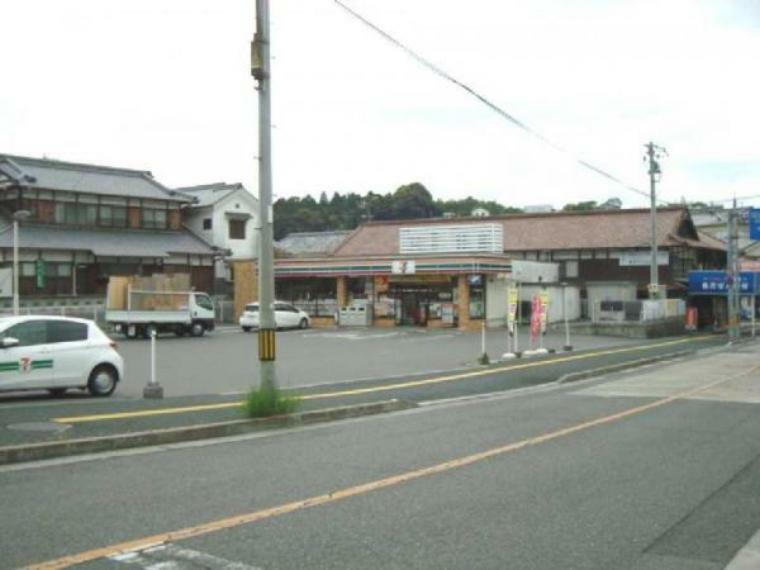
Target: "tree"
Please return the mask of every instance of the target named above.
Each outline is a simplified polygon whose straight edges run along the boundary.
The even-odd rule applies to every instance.
[[[582,201],[582,202],[566,204],[562,209],[564,211],[589,211],[597,209],[598,205],[596,201]]]
[[[395,219],[408,219],[434,217],[441,214],[430,193],[421,183],[415,182],[410,184],[399,187],[394,193],[392,197],[392,207]]]
[[[320,192],[318,202],[310,195],[303,197],[280,198],[274,204],[274,236],[277,241],[290,233],[309,231],[350,230],[369,220],[388,220],[439,217],[445,212],[453,212],[459,216],[470,216],[472,211],[477,208],[484,208],[494,215],[511,212],[519,212],[519,209],[504,206],[494,201],[483,201],[471,196],[458,200],[434,200],[432,195],[422,183],[414,182],[400,187],[393,193],[380,194],[371,191],[363,195],[354,192],[346,193],[333,192],[330,198],[326,192]]]

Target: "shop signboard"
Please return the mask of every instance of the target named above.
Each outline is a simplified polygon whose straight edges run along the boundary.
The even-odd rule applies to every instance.
[[[36,287],[39,289],[43,289],[46,285],[46,276],[47,271],[46,262],[40,258],[35,261],[35,267]]]
[[[760,240],[760,208],[751,208],[748,215],[749,229],[749,235],[750,239],[755,240]]]
[[[416,274],[416,264],[414,260],[396,260],[392,262],[391,273],[395,275],[412,274]]]
[[[507,303],[508,307],[507,314],[507,321],[510,332],[514,332],[514,328],[517,316],[517,311],[519,302],[518,289],[515,287],[509,287],[507,290]]]
[[[689,271],[688,287],[689,293],[693,295],[714,295],[723,296],[727,295],[731,284],[730,276],[724,271]],[[760,293],[760,274],[756,272],[740,272],[739,293],[746,295],[756,294]]]
[[[623,267],[638,266],[649,266],[651,263],[651,251],[639,251],[637,252],[625,252],[620,254],[618,260],[619,266]],[[667,266],[669,263],[669,251],[659,250],[657,253],[657,264],[660,266]]]

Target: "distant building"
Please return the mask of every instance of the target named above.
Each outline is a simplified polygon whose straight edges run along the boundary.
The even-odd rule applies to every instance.
[[[727,226],[729,210],[718,207],[705,208],[692,210],[692,216],[695,225],[699,231],[709,235],[727,244],[728,238],[728,230]],[[737,228],[740,257],[755,260],[760,259],[760,242],[751,240],[749,236],[749,208],[741,208],[738,212],[738,219]]]
[[[213,285],[213,259],[216,253],[210,244],[182,227],[182,210],[192,204],[194,198],[163,186],[147,171],[0,154],[0,225],[7,227],[16,211],[29,211],[29,218],[21,224],[19,239],[20,255],[20,291],[23,303],[43,298],[78,298],[89,296],[103,300],[109,276],[162,273],[189,273],[193,286],[199,290],[210,290]],[[12,232],[6,231],[0,234],[0,266],[12,267]]]
[[[321,255],[316,250],[275,260],[276,296],[298,304],[317,318],[330,319],[335,309],[357,301],[372,308],[371,321],[378,326],[409,324],[432,327],[454,326],[477,329],[484,319],[491,324],[503,320],[506,309],[506,288],[508,281],[530,279],[518,273],[533,265],[543,273],[547,264],[555,268],[553,280],[566,282],[579,290],[588,307],[608,298],[619,300],[618,291],[625,290],[631,299],[646,298],[650,263],[650,210],[644,209],[508,214],[481,218],[466,217],[367,222],[342,238],[337,247],[320,247]],[[698,233],[685,206],[657,209],[657,233],[659,281],[670,297],[686,299],[688,272],[694,269],[720,269],[725,267],[725,244]],[[238,295],[248,303],[256,293],[249,289]],[[311,239],[294,237],[297,243]]]
[[[212,245],[225,255],[217,258],[215,266],[215,289],[217,293],[227,292],[234,277],[231,268],[230,261],[237,259],[250,259],[257,256],[257,228],[258,199],[240,183],[229,184],[221,182],[210,184],[175,189],[195,200],[184,209],[184,224],[195,234]]]

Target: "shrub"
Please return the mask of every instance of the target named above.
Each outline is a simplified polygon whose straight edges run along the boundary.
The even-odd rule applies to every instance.
[[[300,404],[300,399],[296,396],[285,395],[276,388],[261,388],[254,389],[249,392],[243,405],[244,413],[249,417],[254,418],[288,414],[296,411]]]

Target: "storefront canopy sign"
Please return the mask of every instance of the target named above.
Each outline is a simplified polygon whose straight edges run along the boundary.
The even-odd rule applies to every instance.
[[[731,280],[729,275],[724,271],[690,271],[688,280],[689,288],[689,293],[693,295],[726,295],[731,285]],[[741,272],[740,276],[739,293],[745,295],[757,295],[760,291],[760,273],[756,272]]]

